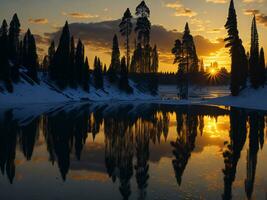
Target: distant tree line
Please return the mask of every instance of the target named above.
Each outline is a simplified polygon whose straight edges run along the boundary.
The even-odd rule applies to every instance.
[[[228,73],[223,67],[221,70],[217,72],[216,76],[219,77],[214,79],[210,77],[208,73],[204,72],[192,72],[188,74],[189,79],[191,85],[196,86],[202,87],[205,86],[225,86],[229,85],[230,81],[230,73]],[[176,72],[169,72],[165,73],[161,72],[157,74],[158,84],[161,85],[180,85],[179,78]],[[152,74],[145,74],[131,73],[130,75],[129,73],[129,78],[137,83],[145,79],[150,75],[151,76],[155,76]]]

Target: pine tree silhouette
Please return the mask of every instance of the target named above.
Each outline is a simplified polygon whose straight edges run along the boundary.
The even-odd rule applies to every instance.
[[[27,69],[27,73],[31,79],[38,83],[39,81],[38,77],[37,72],[39,66],[36,45],[34,37],[31,32],[29,28],[24,37],[23,44],[23,64]]]
[[[137,34],[137,39],[138,43],[136,57],[137,67],[141,69],[138,70],[142,73],[148,73],[150,72],[151,60],[151,54],[150,39],[151,23],[149,20],[150,15],[150,11],[148,7],[145,2],[146,1],[142,1],[136,8],[136,12],[137,20],[136,24],[135,31]],[[139,50],[142,49],[142,51]]]
[[[176,40],[174,46],[172,50],[172,54],[175,56],[174,60],[174,64],[178,64],[178,82],[180,90],[179,93],[181,99],[187,99],[188,97],[189,76],[189,72],[197,72],[198,70],[198,58],[193,38],[191,34],[190,35],[190,31],[188,23],[186,23],[184,32],[182,40]]]
[[[119,81],[119,89],[128,93],[132,93],[133,91],[133,89],[129,86],[128,73],[127,67],[126,64],[126,59],[124,56],[121,61],[121,67],[120,67],[121,69]]]
[[[54,41],[52,41],[49,48],[48,49],[48,60],[49,62],[48,71],[50,79],[55,80],[55,65],[54,58],[56,50],[55,49],[55,45]]]
[[[20,27],[20,22],[18,18],[17,14],[14,14],[12,19],[10,23],[8,35],[9,44],[8,49],[9,54],[9,58],[14,66],[12,69],[12,78],[16,83],[19,79],[19,70],[18,65],[21,63],[18,63],[19,53],[19,47]]]
[[[252,21],[251,32],[251,40],[250,57],[249,61],[250,67],[250,81],[253,88],[257,89],[260,85],[260,71],[261,73],[259,62],[259,41],[257,28],[256,21],[256,17],[254,16]]]
[[[72,35],[71,39],[70,50],[70,70],[71,74],[70,81],[70,85],[72,88],[76,88],[77,86],[77,82],[76,84],[78,77],[76,65],[76,58],[75,60],[76,53],[74,37]]]
[[[259,65],[260,69],[258,70],[260,70],[259,75],[260,76],[259,79],[260,79],[259,81],[261,86],[264,87],[266,82],[266,76],[265,61],[265,57],[264,50],[262,47],[260,51]]]
[[[103,89],[104,85],[103,84],[103,79],[102,68],[101,63],[99,58],[95,57],[94,62],[94,69],[93,73],[94,79],[94,85],[96,89]]]
[[[130,62],[130,48],[129,41],[133,26],[132,21],[132,15],[129,8],[127,8],[127,10],[125,12],[121,22],[119,26],[120,27],[120,31],[121,35],[125,37],[126,43],[125,41],[126,50],[127,70],[129,70]]]
[[[8,53],[7,50],[9,46],[8,33],[8,26],[6,20],[3,20],[3,22],[0,31],[0,80],[3,80],[5,84],[6,88],[8,92],[13,92],[13,87],[11,77],[11,67],[9,63]]]
[[[224,28],[226,28],[228,32],[228,36],[225,40],[226,43],[227,41],[226,48],[230,48],[231,62],[231,81],[230,85],[231,93],[233,96],[237,96],[242,88],[246,87],[247,76],[248,66],[245,50],[242,44],[242,40],[239,37],[239,33],[237,27],[237,18],[233,0],[231,0],[230,4],[228,18]]]
[[[89,64],[87,56],[86,58],[83,66],[82,79],[82,83],[83,89],[87,92],[89,92],[89,85],[90,79],[89,68],[90,70]]]
[[[82,78],[83,80],[83,76],[84,60],[84,47],[80,39],[79,38],[76,50],[75,59],[75,69],[77,76],[77,80],[76,80],[80,86],[83,82]]]
[[[120,71],[120,53],[118,41],[117,35],[114,35],[113,40],[112,54],[111,59],[111,64],[109,69],[108,72],[109,81],[112,83],[116,81],[117,78],[116,73],[119,73]]]
[[[158,72],[159,64],[159,57],[157,49],[157,46],[155,45],[152,51],[152,56],[151,71],[152,73],[156,73]]]
[[[69,29],[68,22],[66,22],[64,27],[63,28],[58,47],[55,54],[54,59],[54,73],[52,77],[54,77],[57,84],[61,89],[63,89],[67,86],[70,81],[69,79],[70,75],[70,33]]]

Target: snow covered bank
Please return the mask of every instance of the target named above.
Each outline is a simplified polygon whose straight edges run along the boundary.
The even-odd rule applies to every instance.
[[[267,110],[267,87],[263,88],[259,88],[261,89],[256,90],[249,88],[241,92],[241,93],[238,97],[228,96],[211,99],[204,102],[206,104],[217,105],[230,106],[242,108],[252,109],[263,110]]]
[[[14,88],[14,93],[9,93],[4,89],[3,83],[0,82],[0,87],[3,91],[0,90],[0,107],[12,106],[24,104],[39,104],[72,102],[85,101],[91,101],[91,102],[120,100],[121,101],[128,100],[126,101],[145,100],[159,100],[159,96],[153,96],[148,93],[143,92],[139,90],[136,86],[134,82],[130,81],[130,84],[133,89],[133,94],[128,94],[119,90],[116,85],[112,85],[106,81],[105,81],[103,90],[97,90],[91,85],[89,94],[80,88],[75,89],[67,88],[63,91],[59,90],[56,86],[49,82],[45,78],[41,78],[40,84],[33,84],[25,79],[22,78],[18,84],[13,84]]]

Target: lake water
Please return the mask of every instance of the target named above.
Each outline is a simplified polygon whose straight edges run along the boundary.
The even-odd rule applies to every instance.
[[[265,143],[267,122],[266,113],[257,111],[232,108],[201,106],[176,106],[152,104],[143,104],[111,103],[109,104],[88,105],[44,106],[31,106],[0,111],[0,164],[2,175],[0,175],[0,199],[54,199],[58,200],[75,199],[92,199],[96,200],[115,199],[153,200],[196,199],[267,199],[267,147]]]
[[[230,93],[229,86],[209,86],[205,87],[197,86],[191,86],[189,89],[189,97],[190,101],[195,102],[193,101],[198,102],[204,99],[208,99],[221,97],[230,95]],[[177,86],[173,85],[160,85],[159,88],[159,96],[163,99],[178,99],[178,91]]]

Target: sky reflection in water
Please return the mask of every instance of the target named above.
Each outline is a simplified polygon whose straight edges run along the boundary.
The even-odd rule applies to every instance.
[[[83,105],[40,109],[39,113],[27,108],[1,111],[0,120],[0,166],[3,175],[0,175],[0,199],[111,199],[128,199],[243,199],[250,198],[263,200],[266,196],[266,162],[267,153],[264,145],[266,133],[266,118],[263,112],[240,110],[235,108],[227,109],[203,106],[183,107],[145,104],[137,106],[123,104],[118,106],[98,105]]]

